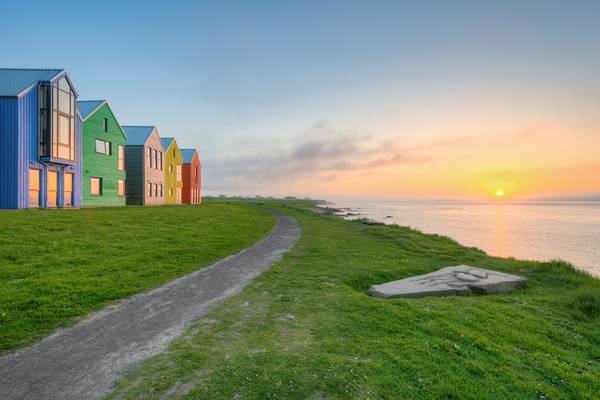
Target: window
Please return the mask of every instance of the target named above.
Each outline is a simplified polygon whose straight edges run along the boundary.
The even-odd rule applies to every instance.
[[[199,170],[198,172],[199,169],[196,165],[194,168],[194,179],[197,180],[198,178],[198,174]]]
[[[112,154],[111,153],[111,143],[103,140],[96,139],[95,143],[96,145],[96,153],[108,155]]]
[[[158,190],[158,184],[155,183],[154,186],[154,197],[159,197]]]
[[[171,197],[173,194],[173,190],[171,187],[169,190],[169,196]]]
[[[103,118],[102,121],[102,128],[103,132],[108,132],[108,120],[107,118]]]
[[[29,206],[33,208],[39,207],[40,203],[40,169],[29,169]]]
[[[152,149],[150,148],[148,148],[148,168],[152,168],[153,167],[152,158]]]
[[[179,183],[182,179],[181,176],[182,170],[182,166],[180,165],[176,165],[176,179]]]
[[[159,194],[160,192],[160,197],[163,197],[163,186],[161,183],[159,186],[160,189]]]
[[[148,183],[148,197],[152,197],[152,183]]]
[[[172,165],[169,165],[169,172],[172,172],[173,168],[172,169]]]
[[[63,207],[72,207],[73,203],[73,174],[71,173],[65,173],[64,175],[63,194]]]
[[[123,180],[118,180],[118,195],[121,196],[125,196],[125,181]]]
[[[75,161],[75,118],[76,112],[75,99],[75,95],[67,80],[63,77],[56,85],[44,84],[40,87],[40,97],[39,101],[40,107],[40,121],[39,148],[41,157],[49,157],[58,158],[66,160]]]
[[[157,152],[158,154],[157,150],[153,150],[153,158],[154,162],[153,164],[155,169],[159,168],[158,167],[158,157]]]
[[[51,208],[53,207],[57,207],[58,181],[58,173],[55,171],[48,171],[47,176],[47,207]]]
[[[181,198],[182,190],[180,187],[176,189],[176,203],[181,203]]]
[[[159,152],[160,158],[160,169],[162,172],[163,168],[163,153],[161,152]]]
[[[102,194],[102,178],[96,177],[92,177],[90,181],[91,186],[90,193],[92,195],[97,196],[101,196]]]
[[[125,170],[125,151],[124,146],[120,145],[118,147],[118,170],[122,170],[121,171]]]

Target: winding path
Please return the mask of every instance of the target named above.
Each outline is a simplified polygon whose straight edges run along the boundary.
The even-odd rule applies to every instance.
[[[278,212],[272,211],[279,221],[266,239],[238,253],[151,291],[127,299],[94,314],[72,327],[60,330],[33,346],[21,349],[0,359],[0,399],[98,399],[106,395],[118,378],[135,363],[160,352],[189,325],[216,303],[240,291],[247,283],[281,259],[282,255],[292,248],[301,235],[300,227],[294,219]]]

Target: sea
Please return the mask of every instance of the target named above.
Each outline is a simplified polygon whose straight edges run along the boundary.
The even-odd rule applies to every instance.
[[[353,214],[345,218],[367,218],[388,224],[395,224],[411,227],[426,233],[434,233],[447,236],[466,246],[477,247],[494,256],[545,261],[558,259],[566,261],[600,279],[600,201],[538,201],[524,202],[506,201],[482,202],[443,200],[401,200],[397,201],[367,200],[342,200],[332,202],[330,206],[342,209],[347,213]]]

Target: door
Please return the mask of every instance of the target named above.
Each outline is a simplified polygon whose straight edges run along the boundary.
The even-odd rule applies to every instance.
[[[47,207],[52,208],[57,207],[58,180],[58,173],[55,171],[48,171],[47,176]]]
[[[64,180],[63,207],[72,207],[73,203],[73,174],[71,173],[65,173],[64,176]]]

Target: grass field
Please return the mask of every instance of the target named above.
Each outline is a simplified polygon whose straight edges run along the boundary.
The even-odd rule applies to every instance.
[[[539,263],[489,257],[477,249],[465,248],[444,237],[422,234],[407,228],[374,226],[318,215],[300,208],[310,204],[271,202],[273,206],[297,218],[303,228],[303,236],[294,250],[240,293],[216,308],[171,345],[168,351],[147,361],[119,384],[112,398],[143,399],[370,399],[425,398],[437,399],[524,398],[529,399],[596,398],[600,392],[600,282],[574,270],[562,262]],[[524,275],[530,279],[529,287],[507,295],[385,300],[367,296],[367,289],[372,284],[432,271],[444,266],[464,263]]]
[[[203,204],[202,206],[134,207],[69,210],[0,211],[0,351],[4,351],[29,343],[43,335],[115,300],[159,286],[176,277],[190,272],[249,246],[267,234],[274,224],[275,218],[264,211],[239,205]]]

